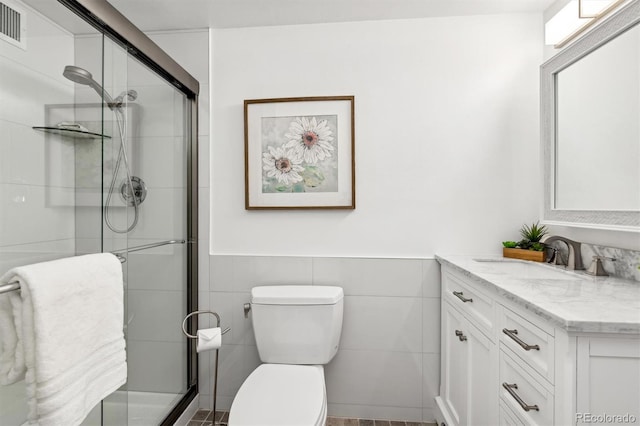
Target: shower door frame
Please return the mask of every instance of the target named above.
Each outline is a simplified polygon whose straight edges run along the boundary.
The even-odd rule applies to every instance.
[[[190,128],[189,140],[187,144],[187,234],[186,238],[187,250],[187,312],[196,311],[198,304],[198,129],[198,108],[199,82],[123,15],[105,0],[57,0],[112,40],[123,47],[130,54],[185,95],[189,102],[186,113]],[[160,424],[164,426],[173,425],[198,393],[198,359],[195,347],[195,342],[191,339],[185,339],[187,347],[187,392]],[[188,330],[193,335],[197,329],[197,316],[192,316],[188,324]]]

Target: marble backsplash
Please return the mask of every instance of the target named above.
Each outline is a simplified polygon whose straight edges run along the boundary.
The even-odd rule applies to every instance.
[[[609,247],[585,243],[581,243],[581,250],[582,258],[585,269],[588,269],[592,262],[593,256],[602,256],[615,259],[615,261],[607,259],[603,260],[602,264],[606,272],[611,276],[632,280],[640,282],[640,251]],[[568,249],[565,243],[559,242],[552,242],[551,246],[557,248],[565,265],[568,255]]]

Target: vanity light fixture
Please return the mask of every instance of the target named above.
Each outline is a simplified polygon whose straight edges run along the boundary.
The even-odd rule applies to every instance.
[[[545,44],[552,45],[557,49],[562,48],[570,42],[617,8],[628,0],[570,0],[567,4],[545,23]]]

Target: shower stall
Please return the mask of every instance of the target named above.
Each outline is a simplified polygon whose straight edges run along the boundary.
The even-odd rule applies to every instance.
[[[194,346],[181,332],[182,319],[197,306],[197,118],[198,82],[105,0],[0,0],[0,276],[12,267],[87,253],[112,252],[121,259],[125,281],[125,335],[127,343],[128,382],[96,407],[83,424],[124,426],[172,424],[197,393],[197,359]],[[19,426],[27,419],[25,382],[0,384],[0,425]]]

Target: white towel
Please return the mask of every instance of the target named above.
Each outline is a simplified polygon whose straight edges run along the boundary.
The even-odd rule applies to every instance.
[[[121,264],[114,255],[106,253],[73,257],[14,268],[0,278],[0,283],[18,281],[22,287],[19,291],[0,295],[0,320],[4,323],[7,319],[10,326],[2,325],[0,339],[0,381],[7,383],[19,380],[26,370],[27,397],[29,410],[27,424],[44,426],[79,425],[95,405],[126,382],[127,372],[123,323],[123,284]]]

